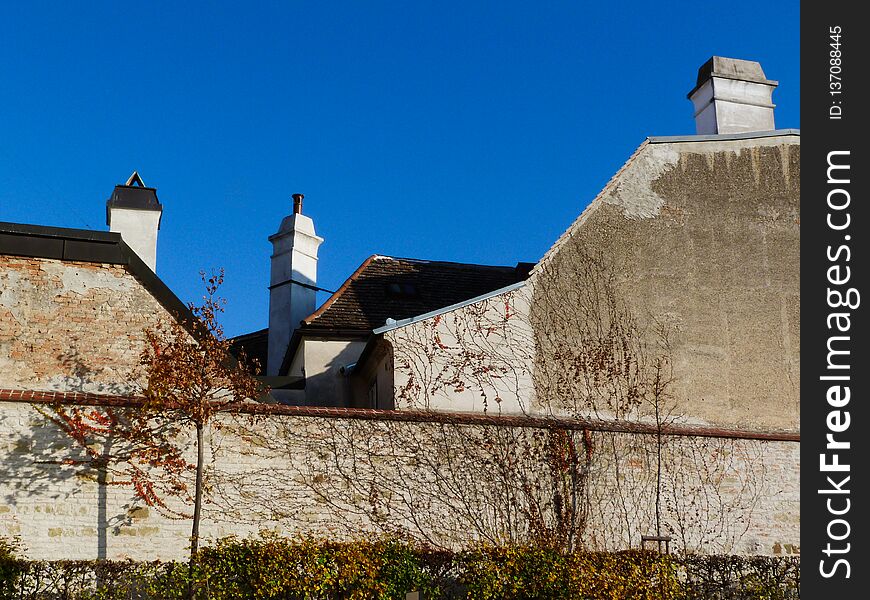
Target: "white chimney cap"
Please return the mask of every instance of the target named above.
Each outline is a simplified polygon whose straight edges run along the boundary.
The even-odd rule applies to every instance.
[[[733,133],[775,130],[772,93],[778,85],[778,81],[768,80],[758,62],[714,56],[699,68],[696,86],[687,96],[693,103],[697,134]]]

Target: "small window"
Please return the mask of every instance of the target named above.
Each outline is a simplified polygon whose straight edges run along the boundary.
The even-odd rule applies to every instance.
[[[419,296],[417,287],[414,283],[406,282],[393,282],[386,285],[386,292],[388,297],[397,298],[406,298],[415,297]]]

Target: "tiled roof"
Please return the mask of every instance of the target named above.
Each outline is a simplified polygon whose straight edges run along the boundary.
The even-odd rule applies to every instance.
[[[304,320],[299,332],[319,332],[332,330],[351,331],[370,331],[385,324],[388,318],[399,320],[422,314],[469,299],[523,280],[527,277],[531,264],[521,263],[514,267],[481,265],[396,258],[376,255],[367,259],[335,293],[314,313]]]

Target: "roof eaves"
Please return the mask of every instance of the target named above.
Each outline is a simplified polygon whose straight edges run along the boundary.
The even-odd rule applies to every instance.
[[[380,255],[374,255],[372,258],[376,260],[388,260],[407,263],[466,268],[471,267],[492,270],[503,270],[508,271],[516,268],[515,266],[501,265],[490,265],[486,264],[436,260],[401,257],[392,257]]]
[[[268,336],[268,328],[264,328],[262,329],[244,334],[241,334],[228,339],[228,341],[235,343],[236,342],[243,342],[258,338],[262,336]]]
[[[800,136],[800,129],[782,129],[776,130],[720,134],[690,135],[662,136],[651,136],[646,139],[651,144],[663,143],[686,142],[723,141],[751,139],[772,137],[793,136]]]
[[[515,283],[446,307],[438,309],[416,316],[396,321],[373,330],[373,334],[378,335],[440,315],[444,314],[487,299],[521,288],[525,285],[526,281],[521,281]]]

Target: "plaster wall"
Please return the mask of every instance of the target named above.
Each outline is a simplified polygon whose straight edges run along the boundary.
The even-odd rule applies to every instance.
[[[342,367],[355,363],[365,347],[365,342],[356,341],[307,339],[302,341],[303,347],[297,354],[303,354],[303,366],[306,379],[305,395],[306,405],[313,406],[317,405],[350,407],[352,394],[348,377],[341,372]]]
[[[534,388],[532,378],[534,351],[534,339],[528,317],[531,288],[522,287],[385,333],[385,338],[393,347],[395,407],[399,409],[425,409],[512,414],[521,414],[533,411]]]

